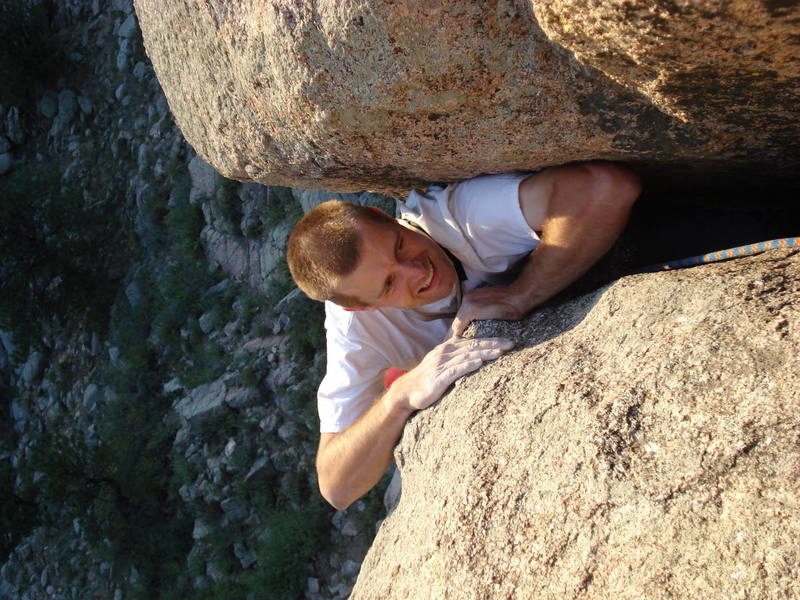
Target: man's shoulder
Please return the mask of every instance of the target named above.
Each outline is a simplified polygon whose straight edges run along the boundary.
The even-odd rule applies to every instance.
[[[331,325],[348,327],[352,321],[354,311],[347,311],[342,307],[328,300],[327,299],[324,303],[326,319],[324,327],[329,328],[329,321]]]
[[[391,320],[385,315],[383,310],[350,311],[330,301],[325,301],[325,308],[326,312],[325,327],[328,337],[335,336],[350,339],[360,338],[367,339],[374,338],[378,332],[390,324]]]
[[[527,224],[519,204],[519,184],[530,174],[522,173],[507,173],[481,176],[445,186],[434,186],[426,192],[413,192],[401,210],[402,217],[425,231],[440,245],[447,249],[462,263],[469,279],[478,282],[491,281],[492,274],[503,273],[531,251],[538,242],[538,237]]]
[[[399,203],[399,214],[400,218],[422,226],[424,224],[417,222],[426,217],[434,217],[441,212],[439,205],[443,202],[447,203],[447,198],[449,191],[453,184],[448,185],[432,184],[425,191],[419,190],[412,190],[404,202]]]
[[[520,184],[530,173],[511,172],[492,175],[484,175],[448,184],[433,184],[425,191],[413,190],[400,208],[400,216],[434,235],[438,228],[448,225],[453,226],[463,234],[469,236],[478,234],[477,230],[473,230],[467,226],[477,222],[490,224],[496,221],[500,224],[505,224],[510,216],[514,220],[518,220],[520,211],[518,190]]]
[[[348,311],[337,305],[326,302],[326,333],[329,340],[340,340],[340,343],[356,344],[375,349],[380,349],[397,344],[406,337],[428,337],[428,330],[437,329],[432,321],[415,310],[387,307],[366,311]]]

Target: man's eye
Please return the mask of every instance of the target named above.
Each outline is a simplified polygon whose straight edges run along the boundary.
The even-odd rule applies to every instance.
[[[396,244],[395,251],[395,255],[398,256],[403,246],[403,237],[399,236]]]
[[[391,290],[394,283],[394,279],[390,277],[386,281],[385,288],[385,292],[387,292],[387,293]]]

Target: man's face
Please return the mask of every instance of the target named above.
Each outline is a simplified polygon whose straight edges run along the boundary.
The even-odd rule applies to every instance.
[[[411,230],[392,220],[388,220],[384,223],[362,222],[360,231],[362,236],[359,263],[351,273],[342,279],[336,287],[336,293],[360,300],[367,307],[379,307],[418,308],[446,297],[452,290],[457,281],[457,275],[453,264],[441,248],[427,236]]]

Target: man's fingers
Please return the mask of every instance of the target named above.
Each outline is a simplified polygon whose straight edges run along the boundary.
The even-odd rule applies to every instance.
[[[520,309],[511,293],[509,287],[501,286],[493,286],[471,290],[464,295],[461,306],[456,315],[450,329],[451,336],[461,336],[468,326],[475,320],[498,319],[518,319],[524,316],[524,311]]]
[[[471,321],[473,319],[465,319],[457,314],[454,319],[450,331],[450,337],[461,337],[461,336]]]
[[[505,338],[451,338],[429,353],[421,363],[406,375],[422,382],[426,382],[424,386],[427,391],[419,401],[415,401],[412,406],[418,409],[426,407],[441,396],[448,386],[461,377],[480,368],[486,361],[496,359],[514,346],[514,342]]]
[[[476,360],[484,362],[497,359],[509,350],[511,346],[501,345],[496,346],[476,348],[452,357],[448,363],[454,362],[458,363],[465,362],[469,362]]]
[[[441,370],[439,382],[446,388],[460,378],[479,369],[483,365],[483,361],[479,358],[473,358],[469,360],[450,363]]]
[[[479,359],[483,361],[493,360],[501,356],[506,351],[502,348],[494,347],[496,348],[481,349],[475,350],[468,353],[464,356],[464,360]]]
[[[468,296],[465,296],[454,318],[451,328],[451,337],[460,337],[469,325],[475,318],[475,308]]]
[[[447,358],[440,364],[447,373],[454,368],[460,372],[453,378],[456,378],[478,368],[486,361],[497,359],[514,346],[514,342],[504,338],[484,338],[480,339],[461,340],[455,343],[451,352],[447,353]]]
[[[473,359],[456,363],[447,367],[443,372],[443,374],[446,380],[446,385],[449,385],[459,378],[480,368],[483,362],[480,358],[474,358]]]
[[[475,351],[488,350],[496,348],[506,351],[511,349],[514,345],[513,341],[506,338],[498,337],[490,338],[451,338],[444,344],[442,348],[445,354],[449,357],[463,356],[464,354]]]
[[[497,359],[505,353],[511,346],[497,347],[481,348],[472,350],[463,354],[459,354],[451,357],[446,363],[442,364],[441,377],[440,381],[446,385],[449,385],[461,377],[479,369],[486,361]]]

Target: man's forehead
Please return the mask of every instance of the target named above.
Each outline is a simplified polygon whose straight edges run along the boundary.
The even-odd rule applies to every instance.
[[[384,220],[375,221],[367,220],[361,220],[359,224],[359,233],[360,237],[358,250],[359,254],[359,264],[363,261],[365,253],[368,253],[389,244],[389,240],[394,240],[400,227],[401,227],[397,221],[391,218]]]
[[[393,257],[395,244],[400,233],[398,225],[393,221],[388,221],[384,223],[369,223],[362,231],[359,252],[359,258],[356,269],[363,266],[369,269],[373,269],[390,255]]]
[[[371,229],[386,230],[395,228],[398,223],[394,218],[375,208],[376,213],[384,216],[385,218],[374,219],[364,218],[363,216],[359,216],[357,220],[360,230]]]

